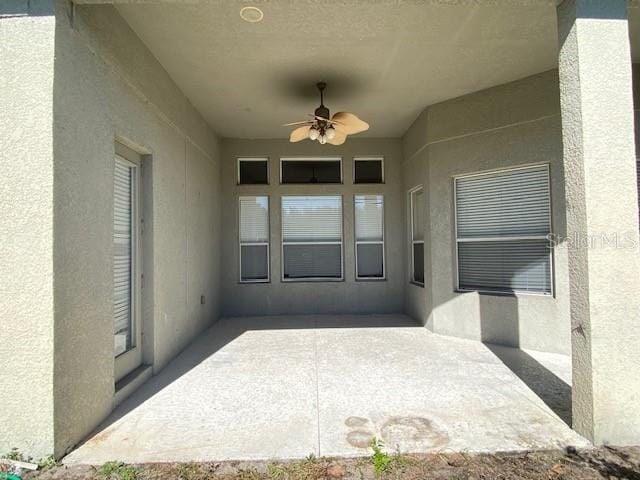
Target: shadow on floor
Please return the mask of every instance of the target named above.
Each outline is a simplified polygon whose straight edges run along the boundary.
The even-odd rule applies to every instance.
[[[486,346],[517,376],[557,415],[570,427],[572,424],[572,390],[570,386],[531,356],[523,350],[486,343]]]

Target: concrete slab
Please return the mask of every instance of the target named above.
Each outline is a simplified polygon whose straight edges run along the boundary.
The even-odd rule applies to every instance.
[[[98,464],[111,460],[134,462],[192,461],[236,459],[301,458],[310,455],[367,455],[370,437],[382,438],[388,448],[405,452],[517,450],[589,445],[549,407],[565,404],[571,368],[569,357],[510,349],[435,335],[403,315],[373,315],[369,316],[296,316],[223,319],[207,331],[187,350],[116,409],[108,420],[82,445],[65,458],[65,462]],[[542,391],[547,383],[555,393],[543,402],[525,382]],[[557,381],[567,388],[557,389]]]

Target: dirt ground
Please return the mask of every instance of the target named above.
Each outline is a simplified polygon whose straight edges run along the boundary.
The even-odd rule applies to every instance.
[[[54,466],[42,471],[24,474],[24,479],[53,480],[248,480],[288,480],[343,479],[347,480],[384,479],[422,480],[449,479],[534,479],[556,480],[585,479],[621,479],[640,480],[640,447],[620,448],[605,448],[577,451],[545,451],[472,455],[459,453],[426,455],[410,455],[396,454],[346,459],[313,458],[293,462],[220,462],[212,463],[123,465],[116,462],[99,466]]]

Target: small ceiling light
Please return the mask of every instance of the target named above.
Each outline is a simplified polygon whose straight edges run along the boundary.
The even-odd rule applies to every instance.
[[[258,8],[254,6],[244,6],[240,11],[240,15],[242,19],[250,23],[257,23],[262,21],[264,15],[262,11]]]
[[[328,127],[325,132],[326,139],[328,140],[332,140],[335,138],[336,132],[334,128],[332,127]]]

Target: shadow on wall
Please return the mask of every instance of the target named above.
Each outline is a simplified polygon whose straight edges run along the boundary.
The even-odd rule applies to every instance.
[[[481,342],[503,345],[518,348],[520,347],[520,339],[518,298],[514,295],[500,295],[478,294]]]

